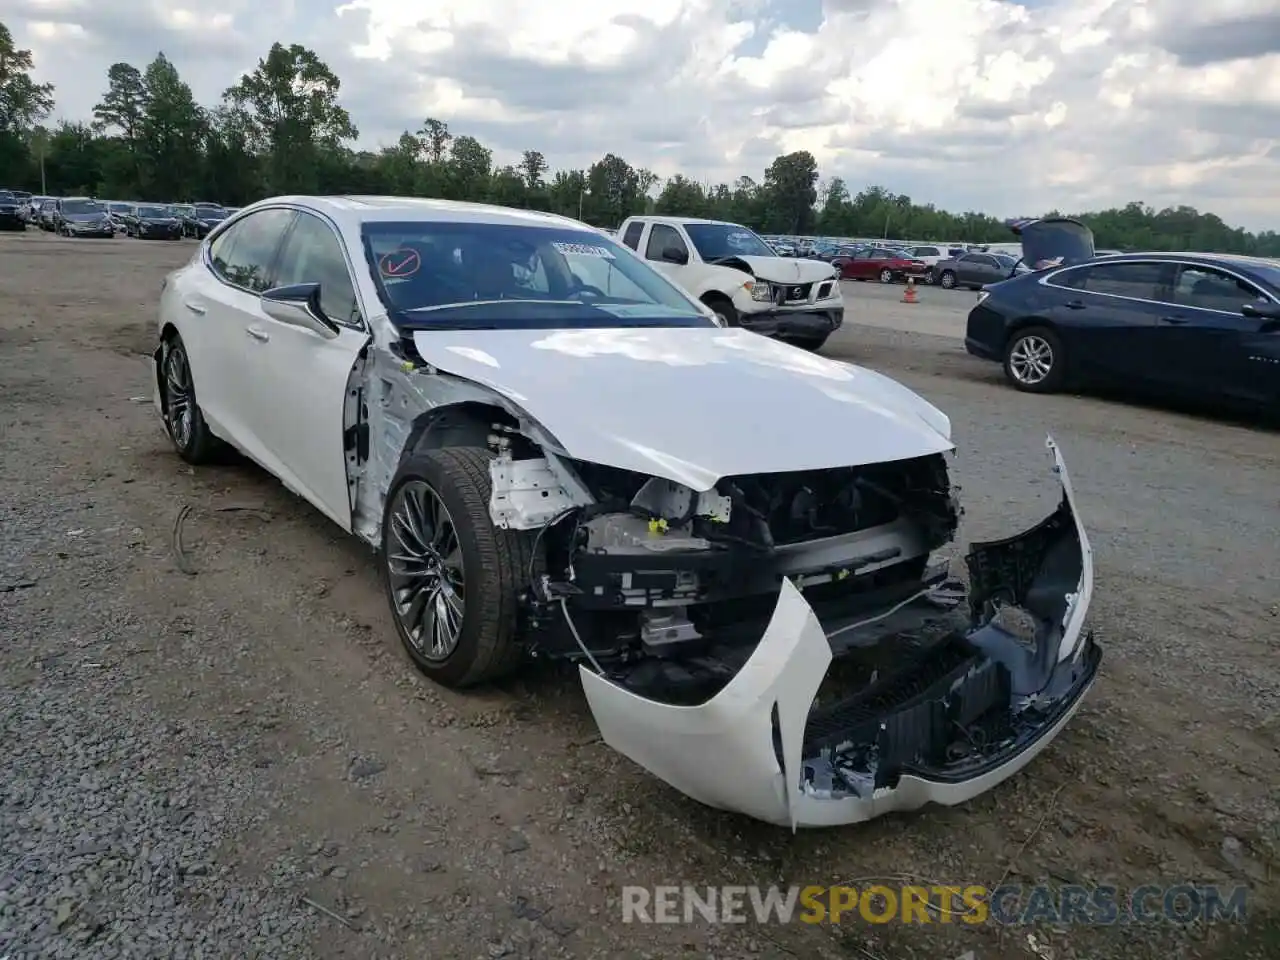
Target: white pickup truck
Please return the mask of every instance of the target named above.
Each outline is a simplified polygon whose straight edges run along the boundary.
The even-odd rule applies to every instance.
[[[780,257],[753,231],[734,223],[681,217],[643,216],[626,219],[616,232],[621,241],[716,313],[727,326],[738,326],[817,351],[843,322],[844,306],[838,276],[833,265],[821,261]]]

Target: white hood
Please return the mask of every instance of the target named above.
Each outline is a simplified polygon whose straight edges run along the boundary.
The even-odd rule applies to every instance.
[[[834,278],[836,274],[831,264],[816,260],[754,256],[735,256],[739,260],[747,264],[757,278],[783,284],[812,282]]]
[[[952,449],[948,417],[905,387],[874,371],[845,364],[736,328],[613,328],[566,330],[415,331],[412,338],[421,357],[434,367],[489,387],[520,407],[556,437],[570,457],[670,479],[698,490],[708,490],[723,476],[828,468],[907,459]]]

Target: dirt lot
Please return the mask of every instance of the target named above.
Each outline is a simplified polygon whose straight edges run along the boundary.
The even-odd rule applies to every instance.
[[[32,234],[0,239],[0,837],[0,957],[725,957],[1000,958],[1278,957],[1280,936],[1273,918],[1280,854],[1280,573],[1280,440],[1274,431],[1094,398],[1020,396],[951,340],[851,324],[828,350],[901,378],[953,416],[970,539],[1013,531],[1051,511],[1058,495],[1042,440],[1052,430],[1071,469],[1098,561],[1092,622],[1105,649],[1102,679],[1071,727],[1030,769],[970,805],[798,836],[696,806],[600,744],[573,674],[542,668],[498,689],[462,697],[422,682],[399,651],[369,554],[252,465],[190,470],[172,454],[148,401],[155,295],[161,277],[192,254],[192,244],[63,240]],[[946,925],[635,926],[620,922],[622,884],[826,884],[870,878],[896,883],[1249,884],[1248,927],[1013,927]],[[176,565],[171,530],[182,506],[192,575]],[[862,294],[850,289],[856,314],[886,294]]]

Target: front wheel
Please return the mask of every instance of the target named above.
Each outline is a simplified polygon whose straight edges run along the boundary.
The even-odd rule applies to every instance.
[[[448,448],[413,452],[402,462],[388,493],[383,519],[381,559],[384,583],[396,630],[411,660],[426,676],[449,687],[468,687],[512,673],[525,654],[518,635],[520,597],[536,573],[533,532],[498,529],[492,521],[489,510],[492,493],[489,466],[495,454],[483,448]]]
[[[1017,331],[1009,340],[1005,348],[1004,367],[1006,376],[1015,388],[1021,391],[1036,393],[1052,393],[1061,389],[1066,380],[1066,353],[1060,337],[1049,327],[1035,326]]]
[[[739,313],[730,300],[721,296],[709,297],[703,301],[717,316],[724,327],[736,327],[739,323]]]
[[[942,288],[950,290],[956,286],[956,276],[954,272],[949,270],[944,270],[939,277],[939,284]]]
[[[879,280],[882,284],[890,284],[893,280],[893,272],[887,268],[880,271]]]

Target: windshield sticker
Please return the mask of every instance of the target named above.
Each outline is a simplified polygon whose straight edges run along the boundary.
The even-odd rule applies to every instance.
[[[384,278],[395,278],[400,279],[414,276],[421,268],[421,256],[416,250],[409,248],[400,248],[383,255],[379,261],[379,271]]]
[[[572,255],[594,257],[609,260],[616,260],[615,255],[607,248],[600,246],[584,243],[552,242],[552,246],[562,254],[567,256]]]

